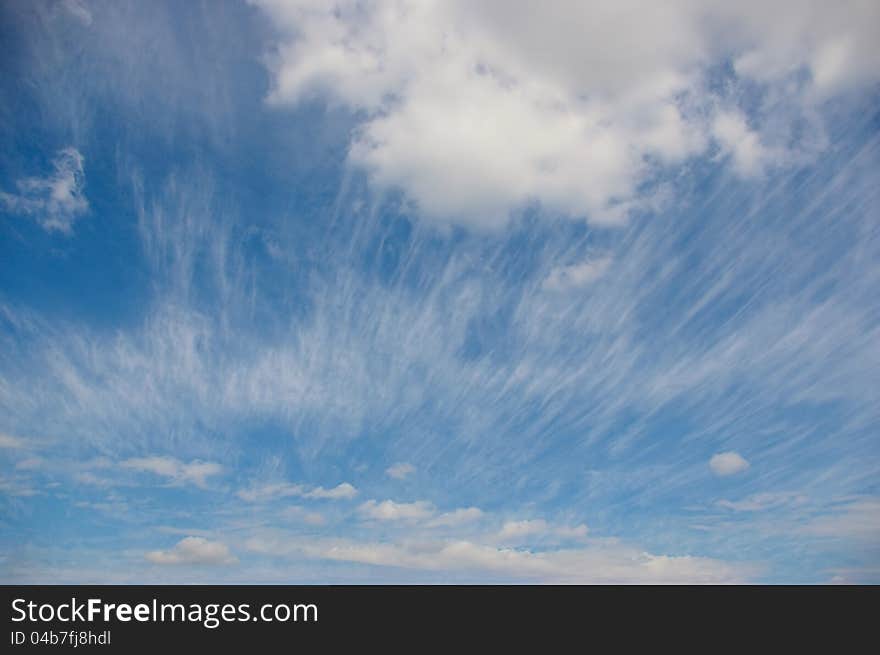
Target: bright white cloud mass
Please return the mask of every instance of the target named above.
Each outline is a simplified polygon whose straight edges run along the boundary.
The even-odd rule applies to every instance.
[[[400,187],[424,215],[489,228],[506,222],[510,211],[537,200],[545,210],[601,223],[622,221],[628,213],[651,204],[641,185],[664,165],[680,163],[713,147],[732,159],[735,171],[746,176],[798,157],[819,137],[800,139],[790,132],[802,120],[811,131],[823,129],[810,121],[816,102],[830,92],[878,80],[880,65],[875,39],[880,10],[875,2],[775,2],[727,2],[680,0],[660,4],[630,0],[558,1],[538,9],[531,2],[386,0],[329,2],[257,0],[279,27],[280,41],[270,60],[275,77],[270,102],[296,103],[320,96],[365,113],[367,119],[357,128],[348,154],[352,163],[364,167],[378,187]],[[705,73],[725,60],[734,66],[736,83],[774,85],[750,125],[738,107],[742,93],[728,85],[713,85]]]
[[[0,77],[0,539],[0,579],[5,582],[664,582],[879,582],[880,372],[880,5],[872,1],[632,1],[235,0],[213,3],[39,0],[0,5],[5,74]]]

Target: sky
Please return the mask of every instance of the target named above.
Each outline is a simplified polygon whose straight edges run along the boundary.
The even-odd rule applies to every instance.
[[[305,0],[170,2],[3,0],[0,17],[0,582],[12,583],[880,583],[880,4],[870,0],[689,1]]]

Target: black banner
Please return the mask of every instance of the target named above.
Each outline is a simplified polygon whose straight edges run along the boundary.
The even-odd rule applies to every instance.
[[[880,598],[875,587],[606,587],[548,586],[4,586],[2,590],[6,628],[2,652],[84,649],[123,653],[219,649],[271,651],[309,646],[331,651],[345,647],[418,651],[431,647],[469,651],[473,646],[531,645],[546,653],[581,644],[575,650],[593,650],[610,638],[617,648],[628,644],[670,645],[693,642],[709,651],[736,645],[753,649],[773,638],[783,644],[806,641],[816,645],[821,638],[838,649],[852,640],[868,638],[873,644]]]

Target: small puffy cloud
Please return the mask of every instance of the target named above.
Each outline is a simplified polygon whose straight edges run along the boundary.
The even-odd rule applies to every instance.
[[[553,269],[544,281],[543,288],[550,291],[563,291],[585,287],[597,280],[604,275],[611,263],[611,258],[605,257],[567,266],[563,266]]]
[[[483,511],[476,507],[469,507],[467,508],[459,508],[449,512],[442,513],[427,523],[427,527],[455,527],[478,520],[483,516]]]
[[[325,489],[319,486],[302,494],[303,498],[320,499],[330,499],[337,500],[354,498],[357,494],[357,489],[352,485],[346,482],[344,482],[330,489]]]
[[[511,521],[504,523],[498,535],[502,540],[513,539],[519,539],[529,536],[546,533],[549,527],[546,521],[542,519],[531,520]]]
[[[152,457],[130,458],[120,463],[122,467],[141,472],[148,472],[168,479],[174,484],[191,484],[204,489],[207,485],[207,478],[221,473],[223,469],[221,465],[211,462],[206,462],[195,460],[187,464],[175,458],[164,456],[150,456]]]
[[[168,550],[157,550],[146,553],[145,558],[154,564],[167,565],[224,565],[233,564],[238,561],[232,554],[227,546],[221,542],[211,541],[203,537],[189,536],[181,540],[172,548]]]
[[[746,470],[750,467],[750,463],[738,453],[733,450],[713,455],[709,462],[709,467],[714,474],[721,477],[725,477],[740,473]]]
[[[89,206],[83,191],[85,177],[83,156],[74,148],[67,148],[60,151],[52,163],[54,170],[45,178],[31,177],[16,181],[18,193],[0,192],[0,203],[11,213],[29,216],[48,232],[57,231],[69,235],[77,218],[88,210]]]
[[[344,482],[330,489],[326,489],[320,486],[309,489],[303,485],[286,482],[280,482],[243,489],[237,492],[238,497],[249,502],[264,502],[289,497],[298,497],[312,499],[323,499],[338,500],[351,499],[357,495],[357,489],[349,483]]]
[[[369,500],[358,507],[359,513],[366,518],[380,521],[417,520],[426,519],[434,515],[434,508],[432,504],[425,501],[418,501],[410,503],[399,503],[389,500],[378,502],[374,500]]]
[[[393,465],[386,469],[386,474],[391,477],[398,480],[403,479],[414,473],[416,469],[412,464],[401,462]]]
[[[565,526],[553,525],[542,519],[511,521],[505,522],[497,535],[498,539],[503,542],[519,541],[529,537],[557,537],[563,539],[579,539],[585,537],[588,533],[587,525]]]

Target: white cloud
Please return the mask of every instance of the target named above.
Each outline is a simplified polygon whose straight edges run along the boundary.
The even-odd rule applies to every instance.
[[[145,554],[145,558],[154,564],[169,565],[183,565],[187,564],[198,565],[222,565],[235,564],[237,560],[226,545],[220,542],[210,541],[204,537],[188,536],[181,540],[172,549],[151,551]]]
[[[284,482],[253,487],[246,489],[239,490],[237,493],[238,497],[249,502],[261,502],[281,498],[293,496],[302,496],[304,489],[301,485]]]
[[[548,523],[542,519],[532,520],[510,521],[504,524],[499,532],[498,536],[502,539],[520,539],[524,537],[538,534],[542,534],[548,531]]]
[[[6,495],[14,497],[32,497],[40,494],[39,491],[30,486],[29,481],[16,476],[11,478],[0,477],[0,495]]]
[[[84,6],[81,0],[62,0],[61,5],[67,12],[81,22],[83,25],[88,26],[92,24],[93,18],[91,13],[86,6]]]
[[[758,133],[749,128],[744,117],[740,112],[728,111],[722,111],[716,116],[712,126],[712,132],[723,153],[731,157],[734,170],[742,176],[747,177],[758,175],[775,159],[774,153],[762,144]]]
[[[799,505],[804,503],[808,500],[806,496],[802,494],[794,492],[767,492],[763,493],[757,493],[739,501],[732,501],[725,499],[718,500],[715,505],[738,512],[752,512],[778,508],[784,506]]]
[[[154,528],[159,532],[165,534],[192,536],[196,536],[208,538],[212,536],[211,531],[204,530],[193,528],[183,528],[172,526],[165,525]]]
[[[749,462],[738,453],[733,451],[728,451],[712,456],[709,462],[710,469],[718,476],[724,477],[733,475],[747,470],[750,466]]]
[[[803,533],[823,537],[862,541],[875,545],[880,544],[880,499],[874,498],[867,498],[850,503],[839,508],[836,512],[823,515],[811,519],[802,530]]]
[[[249,502],[261,502],[288,497],[299,497],[311,499],[325,499],[338,500],[351,499],[357,495],[357,489],[349,483],[344,482],[330,489],[326,489],[320,486],[309,489],[303,485],[286,482],[280,482],[257,486],[241,490],[237,492],[238,497]]]
[[[348,483],[344,482],[330,489],[325,489],[320,486],[302,494],[304,498],[323,499],[351,499],[357,495],[357,491],[355,487]]]
[[[393,465],[386,469],[386,474],[395,479],[403,479],[415,472],[415,468],[412,464],[400,462]]]
[[[505,223],[510,211],[536,200],[551,211],[601,222],[617,222],[643,200],[637,188],[653,166],[648,162],[675,163],[704,150],[714,136],[733,157],[735,171],[754,175],[768,153],[757,136],[726,114],[713,123],[711,117],[717,94],[704,83],[701,72],[726,58],[734,58],[737,75],[769,85],[803,68],[812,75],[811,93],[840,89],[878,79],[880,52],[875,39],[880,10],[871,2],[816,3],[780,2],[771,10],[757,0],[735,3],[680,0],[659,5],[632,0],[556,1],[552,10],[538,11],[526,0],[432,1],[387,0],[322,2],[314,0],[255,0],[273,19],[279,31],[279,46],[270,59],[275,84],[268,100],[274,103],[297,103],[316,95],[359,111],[366,117],[351,141],[350,161],[366,170],[375,186],[402,188],[424,216],[490,228]]]
[[[529,537],[542,537],[553,536],[565,539],[578,539],[586,537],[588,533],[588,527],[584,524],[573,526],[565,526],[553,525],[542,519],[511,521],[504,523],[497,536],[501,542],[515,542],[523,540]]]
[[[362,516],[371,519],[385,521],[408,520],[419,520],[431,517],[434,513],[434,508],[431,503],[424,501],[418,501],[410,503],[399,503],[389,500],[378,502],[374,500],[369,500],[361,505],[358,509]]]
[[[54,172],[44,178],[31,177],[16,181],[19,193],[13,194],[0,191],[0,202],[12,213],[30,216],[48,232],[56,231],[70,235],[74,223],[79,216],[87,211],[89,207],[88,202],[83,192],[84,180],[84,157],[74,148],[67,148],[60,151],[53,161]]]
[[[8,449],[13,450],[24,449],[27,445],[25,440],[4,433],[0,433],[0,449]]]
[[[313,526],[320,526],[325,524],[326,520],[322,514],[315,512],[308,511],[301,507],[295,506],[291,506],[281,511],[281,517],[300,521]]]
[[[201,488],[206,488],[208,477],[220,474],[223,470],[222,466],[216,463],[196,460],[186,463],[168,456],[152,456],[150,457],[132,458],[125,460],[120,463],[122,467],[138,471],[152,473],[159,476],[168,478],[175,484],[189,483]]]
[[[597,280],[604,275],[611,263],[611,258],[605,257],[571,265],[554,268],[543,282],[543,288],[552,291],[563,291],[585,287]]]
[[[557,536],[568,539],[580,539],[586,537],[589,531],[588,526],[584,524],[580,524],[575,526],[557,526],[554,531]]]
[[[459,508],[452,511],[443,513],[429,521],[426,525],[428,527],[455,527],[476,521],[483,517],[483,513],[478,507],[470,507],[466,508]]]
[[[246,547],[253,552],[275,556],[306,557],[427,571],[464,572],[479,580],[491,575],[493,579],[572,583],[731,583],[748,581],[759,572],[754,565],[729,563],[714,559],[688,556],[674,557],[651,554],[618,544],[597,544],[589,548],[563,549],[536,552],[522,549],[500,548],[464,540],[390,543],[364,542],[342,539],[312,540],[254,537],[248,540]]]

